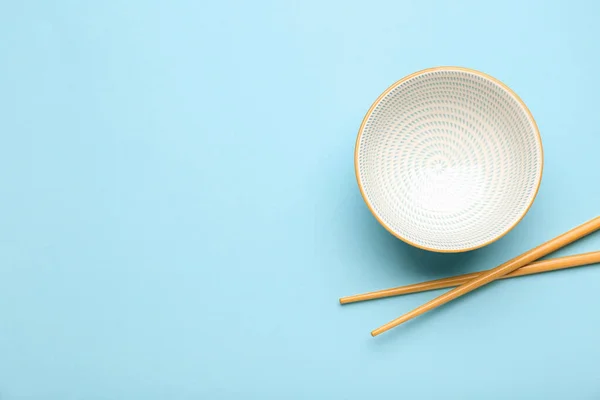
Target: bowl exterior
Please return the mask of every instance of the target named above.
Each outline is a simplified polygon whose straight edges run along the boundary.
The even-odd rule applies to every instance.
[[[394,236],[410,245],[429,251],[445,253],[453,253],[470,251],[483,247],[492,243],[503,237],[521,221],[530,209],[538,193],[542,178],[544,160],[542,142],[538,127],[529,109],[517,94],[502,82],[491,76],[479,71],[462,67],[446,66],[425,69],[414,73],[407,76],[394,83],[379,96],[368,110],[361,124],[356,141],[354,159],[355,173],[360,192],[362,197],[370,211],[379,223]],[[400,85],[420,75],[435,71],[461,71],[476,75],[496,83],[513,96],[527,114],[531,121],[538,140],[541,165],[537,179],[537,185],[531,200],[518,219],[507,229],[492,239],[475,246],[456,249],[445,249],[425,246],[414,242],[403,236],[390,227],[375,211],[367,195],[366,195],[359,170],[359,155],[361,138],[366,124],[369,118],[379,103],[392,91]]]

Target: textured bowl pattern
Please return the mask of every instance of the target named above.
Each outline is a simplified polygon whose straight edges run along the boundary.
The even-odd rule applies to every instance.
[[[543,166],[542,144],[536,124],[527,108],[517,95],[497,80],[477,71],[451,67],[422,71],[397,82],[378,99],[366,115],[358,135],[355,158],[356,174],[361,192],[368,206],[380,223],[394,235],[412,245],[432,251],[455,252],[479,248],[500,238],[521,220],[533,202],[540,184]]]

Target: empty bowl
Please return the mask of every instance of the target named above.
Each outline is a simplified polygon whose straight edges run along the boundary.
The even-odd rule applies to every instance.
[[[355,150],[355,171],[361,193],[368,207],[378,221],[393,235],[414,246],[435,252],[458,252],[476,249],[493,242],[509,232],[525,215],[533,203],[541,182],[543,163],[542,143],[534,118],[522,100],[508,87],[496,79],[479,71],[458,67],[437,67],[414,73],[395,83],[378,98],[368,111],[360,127]]]

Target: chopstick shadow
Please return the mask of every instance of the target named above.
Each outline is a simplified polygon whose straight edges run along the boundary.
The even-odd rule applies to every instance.
[[[389,343],[393,343],[395,347],[398,346],[399,338],[405,337],[408,338],[413,338],[418,334],[420,329],[430,329],[432,320],[433,322],[439,315],[437,314],[450,313],[454,307],[462,307],[462,302],[470,300],[465,297],[461,297],[451,302],[430,311],[418,317],[392,329],[376,337],[370,337],[365,340],[370,340],[375,348],[386,347]],[[481,295],[485,295],[485,287],[484,289],[472,294],[474,296]],[[446,289],[442,291],[435,291],[440,294],[450,289]],[[411,343],[409,340],[407,343]]]

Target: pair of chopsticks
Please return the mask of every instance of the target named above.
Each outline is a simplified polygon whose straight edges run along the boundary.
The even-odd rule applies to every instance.
[[[393,328],[409,320],[455,299],[495,280],[509,278],[586,265],[600,262],[600,251],[535,262],[535,261],[571,243],[600,229],[600,216],[599,216],[569,231],[490,270],[462,275],[373,292],[340,298],[340,303],[344,304],[394,296],[425,291],[456,286],[457,287],[372,331],[371,335],[376,336]]]

